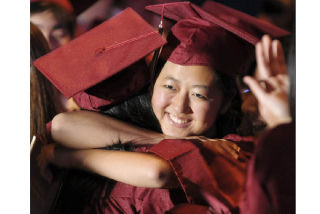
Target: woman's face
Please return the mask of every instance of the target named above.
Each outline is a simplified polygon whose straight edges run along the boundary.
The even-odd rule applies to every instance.
[[[71,36],[66,29],[62,27],[62,22],[61,24],[59,20],[57,20],[52,12],[48,11],[44,11],[44,12],[35,13],[31,15],[30,19],[32,23],[36,25],[41,31],[44,36],[48,42],[50,47],[50,49],[55,49],[70,42],[72,38],[71,37]]]
[[[219,111],[222,101],[223,95],[221,90],[216,83],[216,77],[213,71],[207,66],[182,66],[168,61],[165,65],[156,81],[154,88],[152,99],[152,108],[160,124],[163,133],[170,136],[181,137],[201,135],[209,129],[215,121]]]

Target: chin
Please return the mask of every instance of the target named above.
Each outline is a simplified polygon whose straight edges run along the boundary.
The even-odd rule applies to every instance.
[[[164,134],[171,137],[181,137],[181,138],[185,137],[190,136],[190,134],[186,132],[179,132],[171,130],[163,130],[163,134]]]

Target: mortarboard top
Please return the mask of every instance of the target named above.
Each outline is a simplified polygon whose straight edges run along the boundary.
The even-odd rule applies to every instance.
[[[268,34],[274,37],[284,36],[290,33],[268,23],[266,23],[256,18],[214,2],[209,1],[205,3],[203,9],[189,2],[184,2],[168,3],[164,4],[147,6],[146,9],[178,22],[171,28],[172,34],[181,42],[172,52],[168,60],[174,63],[182,65],[208,65],[213,67],[217,72],[226,74],[232,76],[244,72],[254,57],[254,44],[259,41],[262,35]]]
[[[116,16],[108,20],[75,39],[66,45],[59,48],[37,59],[34,64],[61,92],[64,96],[68,98],[97,85],[107,79],[120,74],[119,72],[126,68],[128,69],[124,73],[125,77],[115,79],[134,79],[137,71],[127,68],[135,63],[153,51],[162,46],[165,42],[159,33],[156,31],[147,23],[131,8],[128,8]],[[108,95],[115,93],[120,88],[123,92],[122,96],[128,96],[134,87],[144,87],[146,83],[136,82],[131,85],[131,82],[120,81],[111,83],[118,88],[109,91],[105,91],[105,95],[103,98],[107,99]],[[121,99],[119,93],[116,98]]]
[[[206,20],[223,28],[230,32],[231,32],[250,43],[254,45],[259,41],[264,34],[268,34],[272,37],[281,37],[286,36],[290,34],[289,32],[267,22],[254,17],[239,11],[215,2],[211,1],[206,1],[201,8],[189,2],[183,2],[169,3],[154,5],[146,6],[146,9],[155,13],[161,15],[163,9],[163,15],[168,18],[173,20],[178,21],[182,19],[188,19],[193,17],[200,18]]]
[[[254,45],[261,39],[262,35],[267,34],[272,37],[277,38],[287,36],[291,33],[270,23],[234,9],[212,1],[207,1],[201,6],[204,10],[211,14],[213,14],[222,20],[231,25],[235,28],[239,26],[237,30],[239,33],[237,35],[237,31],[234,31],[236,35],[240,36],[241,30],[239,27],[241,28],[242,24],[243,23],[250,26],[254,31],[250,32],[250,28],[244,28],[248,31],[247,41]],[[245,33],[247,32],[242,32]]]

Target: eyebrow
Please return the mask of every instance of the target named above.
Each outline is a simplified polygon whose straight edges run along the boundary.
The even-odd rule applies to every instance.
[[[208,90],[209,90],[209,86],[203,85],[192,85],[192,88],[202,88]]]
[[[166,76],[165,79],[168,80],[172,80],[172,81],[180,83],[181,81],[174,78],[170,76]]]
[[[209,86],[205,85],[200,85],[196,84],[198,85],[192,85],[192,88],[202,88],[208,90],[209,90]],[[175,77],[168,76],[164,78],[167,80],[171,80],[178,83],[181,83],[181,81],[177,79],[173,78]]]

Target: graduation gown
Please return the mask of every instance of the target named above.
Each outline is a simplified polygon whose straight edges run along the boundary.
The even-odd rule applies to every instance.
[[[284,124],[263,133],[256,141],[255,151],[248,163],[245,188],[239,204],[241,214],[266,214],[295,213],[295,126],[293,122],[289,124]],[[215,213],[211,207],[191,204],[184,204],[173,207],[169,213],[176,214],[207,213]],[[237,139],[238,137],[234,135],[230,135],[229,138]],[[239,213],[239,210],[235,210],[231,212]]]
[[[118,181],[107,199],[103,199],[102,203],[105,206],[104,213],[164,213],[173,209],[176,205],[183,204],[195,204],[204,206],[196,206],[196,210],[206,213],[208,207],[216,213],[232,213],[237,212],[239,202],[242,194],[245,181],[246,166],[250,152],[244,150],[239,146],[242,142],[233,142],[225,140],[221,140],[202,142],[195,140],[171,140],[164,140],[150,148],[146,147],[140,147],[136,151],[152,153],[168,161],[173,169],[179,181],[180,188],[172,190],[136,187],[119,182]]]
[[[253,156],[248,165],[247,177],[244,196],[241,205],[241,213],[250,214],[258,213],[263,214],[274,213],[272,214],[289,213],[295,213],[295,126],[293,122],[289,124],[284,124],[267,131],[257,139],[255,151]]]

